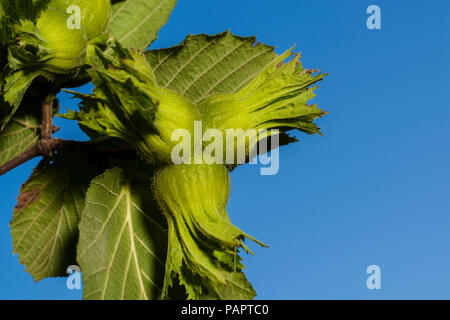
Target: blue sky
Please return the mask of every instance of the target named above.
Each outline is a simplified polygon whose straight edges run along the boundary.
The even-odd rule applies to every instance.
[[[450,211],[449,78],[450,70],[449,21],[450,3],[445,0],[425,1],[301,0],[258,1],[254,0],[180,0],[168,24],[161,31],[153,48],[167,47],[180,43],[188,33],[217,33],[228,29],[241,36],[257,35],[258,41],[276,46],[278,54],[296,44],[305,67],[317,68],[329,74],[317,92],[316,102],[331,113],[319,121],[326,137],[296,134],[301,142],[280,149],[280,172],[274,176],[260,176],[258,166],[243,166],[233,172],[229,214],[236,225],[270,245],[269,249],[261,249],[250,244],[256,255],[246,257],[247,275],[261,299],[450,299]],[[0,299],[80,299],[81,291],[65,289],[65,279],[47,279],[35,284],[12,253],[12,243],[8,225],[20,186],[36,164],[35,160],[0,178],[0,210]],[[368,30],[366,26],[366,8],[373,3],[381,7],[382,30]],[[381,266],[381,290],[367,290],[366,285],[366,268],[373,264]],[[76,125],[58,119],[58,124],[66,126],[58,135],[67,138],[83,138]],[[61,105],[75,109],[75,102],[61,94]]]

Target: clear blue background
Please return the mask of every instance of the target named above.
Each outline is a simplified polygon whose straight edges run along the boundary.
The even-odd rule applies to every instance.
[[[259,41],[276,46],[278,54],[296,44],[306,67],[318,68],[330,74],[322,84],[315,101],[331,113],[319,122],[326,137],[298,135],[302,142],[281,149],[279,174],[274,176],[260,176],[258,166],[243,166],[232,173],[232,191],[229,210],[233,223],[270,245],[270,249],[261,249],[251,245],[257,255],[245,258],[248,277],[262,299],[450,299],[450,287],[449,102],[449,30],[450,1],[290,0],[265,1],[259,0],[179,0],[179,4],[153,47],[167,47],[180,43],[188,33],[217,33],[227,29],[241,36],[256,35]],[[0,178],[0,262],[0,299],[80,299],[81,291],[68,291],[65,286],[65,279],[50,279],[35,283],[12,253],[9,223],[20,185],[29,176],[37,159]],[[367,290],[366,285],[366,267],[373,264],[380,265],[382,272],[382,290]],[[382,12],[382,30],[366,29],[366,8],[371,4],[380,5]],[[76,126],[59,120],[57,124],[66,126],[59,135],[68,138],[83,138]],[[75,108],[76,103],[63,94],[60,101],[63,107]]]

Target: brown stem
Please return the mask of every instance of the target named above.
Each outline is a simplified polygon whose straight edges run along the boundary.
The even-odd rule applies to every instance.
[[[9,161],[0,167],[0,176],[19,166],[24,163],[40,155],[39,149],[36,144],[35,146]]]
[[[20,155],[15,157],[0,167],[0,176],[4,174],[30,160],[37,157],[41,156],[45,157],[50,155],[54,150],[60,150],[75,146],[82,143],[79,142],[63,140],[61,139],[53,139],[45,140],[41,139],[32,147]]]
[[[48,99],[42,102],[42,126],[41,139],[44,140],[50,140],[53,132],[53,111],[54,99]]]
[[[96,155],[107,155],[119,158],[124,158],[136,155],[136,152],[130,148],[119,148],[115,149],[99,148],[87,142],[81,142],[56,138],[52,138],[52,134],[60,128],[53,126],[53,109],[54,99],[49,99],[42,102],[42,126],[41,139],[32,147],[20,155],[15,157],[6,163],[0,166],[0,176],[28,161],[39,156],[48,157],[56,150],[60,151],[70,149],[83,149],[92,152]]]
[[[4,164],[5,165],[0,166],[0,176],[8,172],[26,162],[32,159],[40,156],[47,157],[55,150],[61,151],[77,149],[89,152],[96,158],[103,156],[108,156],[116,158],[127,158],[136,156],[135,150],[131,148],[102,148],[91,145],[87,142],[82,142],[70,140],[65,140],[57,138],[52,138],[49,140],[41,140],[28,150]]]

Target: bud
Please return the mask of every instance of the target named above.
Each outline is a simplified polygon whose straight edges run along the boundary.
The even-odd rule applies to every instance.
[[[238,148],[245,148],[247,156],[257,142],[271,135],[270,129],[280,129],[284,131],[295,129],[311,134],[320,133],[320,129],[314,124],[314,120],[326,114],[315,105],[308,105],[307,102],[315,96],[314,92],[317,86],[311,87],[326,75],[320,74],[313,76],[311,71],[303,69],[299,60],[300,56],[296,55],[289,63],[283,63],[292,54],[290,50],[276,58],[270,63],[251,81],[245,87],[233,94],[218,94],[207,97],[198,107],[204,120],[205,130],[210,128],[221,130],[225,137],[227,129],[240,130],[247,133],[247,139],[253,142],[251,146],[243,135],[234,144],[226,143],[223,154],[227,153],[226,148],[235,148],[234,152],[236,156]],[[266,134],[259,135],[260,130]]]
[[[64,73],[79,66],[84,62],[87,45],[86,35],[83,29],[68,29],[66,22],[68,18],[67,14],[57,9],[48,9],[43,12],[36,22],[36,26],[40,36],[45,51],[48,55],[48,59],[45,63],[45,70],[56,73]]]
[[[263,244],[234,226],[229,219],[226,209],[229,193],[230,184],[228,171],[224,166],[216,164],[209,165],[205,164],[177,165],[171,165],[167,166],[156,173],[154,186],[157,199],[167,219],[169,228],[169,243],[165,285],[164,292],[172,284],[172,276],[179,274],[180,282],[190,282],[190,287],[197,288],[190,295],[197,299],[205,287],[209,294],[219,296],[224,285],[229,288],[234,285],[229,279],[234,278],[233,274],[243,268],[237,255],[237,250],[240,246],[245,252],[250,252],[243,242],[244,238],[248,238],[263,246]],[[200,277],[198,285],[194,286],[196,276]]]
[[[57,8],[67,13],[68,8],[72,6],[76,6],[80,8],[81,20],[81,25],[85,30],[88,41],[89,40],[102,34],[106,30],[111,14],[111,5],[110,0],[51,0],[48,6],[50,8]]]

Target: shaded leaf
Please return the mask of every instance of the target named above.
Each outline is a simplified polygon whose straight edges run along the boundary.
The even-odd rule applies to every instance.
[[[28,89],[31,85],[34,79],[42,73],[39,71],[26,72],[22,70],[13,73],[5,77],[5,82],[0,103],[0,130],[4,129],[15,113],[19,107],[22,102]]]
[[[34,79],[41,75],[46,74],[42,70],[41,66],[37,63],[40,58],[45,59],[29,48],[31,45],[37,51],[43,49],[34,42],[28,42],[33,37],[25,36],[31,30],[35,30],[33,22],[44,8],[45,9],[49,0],[9,0],[0,2],[0,47],[0,62],[2,65],[2,71],[0,77],[0,130],[4,129],[6,125],[11,119],[19,107],[27,91]],[[28,60],[32,63],[24,69],[24,67],[19,60]],[[16,40],[21,37],[22,44]],[[8,63],[6,66],[6,59],[8,56]]]
[[[1,6],[3,15],[4,14],[16,22],[22,19],[26,19],[35,20],[41,11],[45,9],[50,0],[1,0]]]
[[[164,278],[164,271],[167,246],[167,235],[164,218],[157,208],[151,192],[150,172],[135,170],[133,174],[129,174],[118,168],[106,171],[106,172],[92,181],[86,196],[86,206],[83,212],[80,224],[80,241],[78,247],[78,259],[82,271],[85,299],[160,299]]]
[[[84,195],[89,183],[90,179],[100,173],[82,154],[72,151],[70,153],[58,155],[42,160],[26,183],[22,186],[16,207],[10,224],[13,241],[14,252],[19,254],[19,261],[26,266],[26,270],[38,281],[46,277],[64,276],[68,266],[76,263],[76,243],[78,239],[78,230],[77,225],[84,206]]]
[[[4,130],[0,132],[0,166],[11,160],[15,157],[21,154],[33,146],[38,140],[40,127],[39,122],[39,118],[32,114],[23,114],[19,115],[16,115],[9,123]]]

